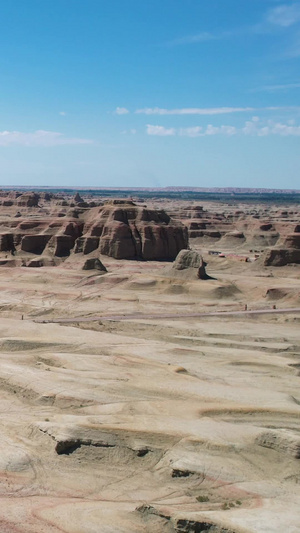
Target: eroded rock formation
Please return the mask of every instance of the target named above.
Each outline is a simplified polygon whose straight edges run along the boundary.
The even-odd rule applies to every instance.
[[[69,202],[60,196],[56,199],[41,197],[41,206],[37,207],[40,196],[33,193],[26,193],[19,196],[11,196],[11,202],[20,209],[24,207],[25,215],[21,213],[17,220],[7,219],[5,226],[5,230],[0,236],[0,251],[21,254],[45,255],[65,259],[73,253],[80,253],[87,255],[91,253],[107,255],[117,259],[168,260],[173,260],[181,249],[188,247],[188,236],[186,227],[180,222],[175,221],[163,210],[149,209],[135,205],[132,201],[119,199],[107,202],[102,206],[89,207],[88,203],[83,201],[78,193],[75,197],[76,207],[70,209],[72,198]],[[49,202],[56,207],[54,212],[49,211]],[[35,207],[34,217],[30,212],[29,207]],[[61,206],[66,207],[65,211],[61,211]]]
[[[150,200],[149,206],[126,199],[116,199],[104,202],[94,195],[44,193],[9,191],[0,191],[0,200],[2,217],[0,221],[0,252],[16,255],[17,262],[24,257],[27,262],[31,259],[28,255],[44,256],[48,258],[57,258],[58,262],[76,254],[91,255],[97,258],[100,254],[110,256],[116,259],[135,259],[169,261],[173,260],[181,250],[188,248],[188,236],[195,246],[206,252],[216,250],[228,254],[252,255],[255,259],[264,252],[265,266],[274,264],[281,265],[298,263],[300,217],[297,205],[285,209],[263,205],[243,205],[241,210],[238,206],[222,203],[207,203],[203,205],[189,205],[184,202]],[[166,210],[156,207],[161,205],[165,206]]]
[[[300,250],[286,249],[280,249],[274,248],[267,251],[264,260],[264,266],[274,266],[278,267],[283,266],[290,264],[300,264]]]
[[[102,272],[107,272],[107,270],[106,268],[101,261],[97,258],[87,258],[85,262],[83,268],[83,270],[98,270]]]
[[[188,239],[187,230],[180,222],[174,221],[162,210],[157,210],[140,207],[129,201],[116,200],[106,203],[102,209],[91,210],[90,219],[90,226],[82,238],[100,237],[99,249],[100,253],[119,259],[167,260],[173,260],[180,250],[188,248]]]
[[[210,279],[206,272],[205,268],[207,264],[203,259],[203,257],[195,251],[191,250],[181,250],[177,256],[172,266],[168,271],[172,275],[183,277],[190,279]]]

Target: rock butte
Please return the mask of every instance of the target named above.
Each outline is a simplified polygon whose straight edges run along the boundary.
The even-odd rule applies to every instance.
[[[34,219],[20,220],[20,212],[18,211],[18,220],[7,220],[1,225],[0,246],[0,252],[18,252],[18,256],[27,253],[38,255],[45,254],[52,257],[64,258],[73,253],[89,254],[93,251],[119,259],[167,260],[173,260],[180,250],[188,247],[188,234],[187,229],[181,222],[173,221],[167,213],[161,209],[149,209],[145,207],[137,206],[131,201],[123,200],[113,200],[100,207],[91,207],[76,194],[74,201],[77,207],[66,213],[60,211],[55,213],[46,210],[38,204],[39,195],[26,193],[16,198],[15,203],[18,207],[23,206],[28,208],[35,207],[37,212]],[[63,200],[58,202],[58,206],[68,204]],[[6,207],[7,201],[3,200],[2,205]]]
[[[300,338],[299,207],[293,204],[279,205],[205,201],[201,206],[182,200],[152,198],[144,202],[131,199],[107,201],[85,194],[23,193],[1,191],[0,232],[0,339],[1,353],[0,376],[1,413],[0,454],[0,531],[11,533],[178,533],[182,532],[247,533],[299,533],[300,481]],[[235,311],[239,314],[196,317],[198,313]],[[255,309],[272,311],[267,315],[247,314]],[[68,324],[53,322],[68,319]]]

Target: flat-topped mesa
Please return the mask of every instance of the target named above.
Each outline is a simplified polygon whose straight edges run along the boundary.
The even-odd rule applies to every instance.
[[[176,257],[179,251],[188,247],[188,237],[187,230],[184,225],[171,219],[164,210],[156,210],[138,206],[129,200],[113,200],[105,204],[101,209],[91,210],[90,217],[90,223],[87,223],[88,232],[83,236],[88,239],[99,237],[99,253],[118,259],[172,260]],[[84,248],[81,242],[80,250]]]

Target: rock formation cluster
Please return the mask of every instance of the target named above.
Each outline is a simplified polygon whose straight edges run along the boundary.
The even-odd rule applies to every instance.
[[[164,210],[159,206],[159,202],[150,202],[149,206],[127,199],[102,200],[98,198],[77,193],[73,195],[49,192],[34,192],[0,191],[1,214],[0,219],[0,264],[20,264],[31,266],[56,265],[70,256],[78,258],[92,254],[92,258],[98,258],[102,255],[117,259],[173,261],[181,250],[186,250],[195,245],[202,250],[213,250],[247,254],[251,253],[263,256],[264,267],[281,266],[300,263],[300,217],[298,208],[289,206],[285,209],[281,207],[260,205],[212,204],[203,206],[181,202],[164,202]]]
[[[264,253],[264,266],[284,266],[288,264],[300,264],[300,237],[299,210],[290,208],[286,210],[274,207],[256,206],[245,206],[241,209],[235,209],[234,206],[224,205],[214,211],[205,209],[201,206],[192,205],[182,208],[173,209],[172,217],[180,220],[187,226],[191,245],[196,243],[209,248],[215,247],[219,250],[237,250],[248,252]]]
[[[86,255],[93,253],[105,255],[118,259],[131,259],[167,261],[174,260],[179,251],[188,247],[188,230],[181,222],[172,220],[170,216],[162,209],[153,209],[135,205],[131,200],[115,200],[109,201],[102,205],[95,206],[95,202],[87,203],[77,193],[73,201],[56,198],[41,197],[35,193],[27,193],[19,196],[10,194],[9,206],[6,199],[2,199],[2,213],[5,208],[8,215],[8,207],[12,211],[12,207],[26,207],[22,214],[18,211],[13,218],[9,214],[0,224],[0,252],[7,252],[20,257],[29,254],[63,259],[74,253]],[[62,212],[61,207],[66,208]]]

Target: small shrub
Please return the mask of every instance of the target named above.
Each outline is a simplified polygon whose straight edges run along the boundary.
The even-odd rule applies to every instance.
[[[204,503],[209,501],[209,497],[204,495],[200,496],[202,495],[198,496],[197,495],[196,499],[198,502],[203,503]]]
[[[230,508],[228,504],[229,503],[224,503],[222,506],[222,510],[229,510]]]

